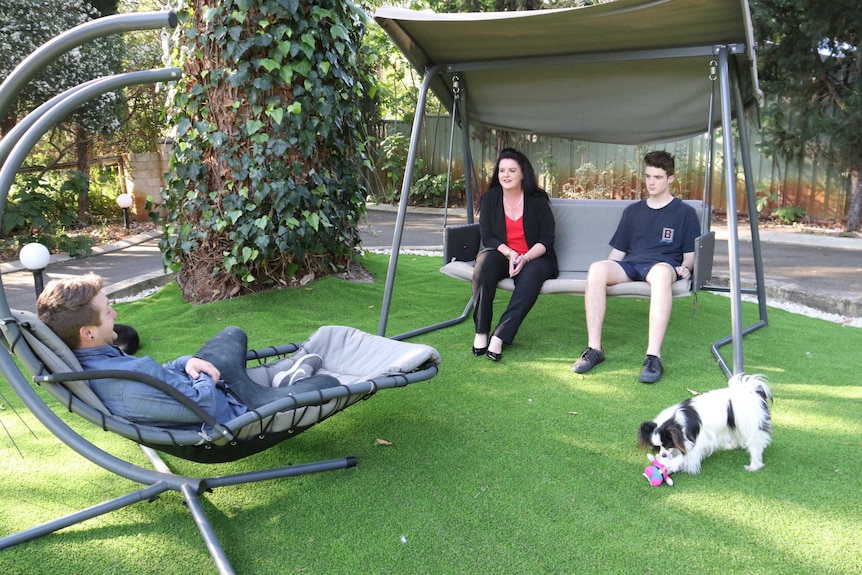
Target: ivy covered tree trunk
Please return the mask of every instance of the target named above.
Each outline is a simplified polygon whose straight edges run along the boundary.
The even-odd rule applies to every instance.
[[[190,0],[178,27],[180,64],[184,72],[171,105],[171,120],[176,127],[165,201],[165,236],[160,244],[169,264],[174,268],[186,300],[199,303],[295,283],[299,277],[342,271],[358,257],[358,223],[364,211],[364,190],[360,174],[364,159],[364,129],[358,103],[370,85],[362,70],[359,49],[364,21],[338,0]]]

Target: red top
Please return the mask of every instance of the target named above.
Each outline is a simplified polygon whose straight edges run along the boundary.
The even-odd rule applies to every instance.
[[[513,220],[505,215],[506,231],[506,245],[520,255],[525,254],[529,249],[525,236],[523,224],[523,217],[517,220]]]

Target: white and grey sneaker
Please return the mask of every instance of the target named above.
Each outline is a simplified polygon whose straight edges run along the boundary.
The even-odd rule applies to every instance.
[[[286,370],[276,373],[273,379],[272,386],[274,387],[289,386],[302,379],[312,376],[322,366],[322,357],[316,354],[308,354],[302,356],[295,361],[291,367]]]

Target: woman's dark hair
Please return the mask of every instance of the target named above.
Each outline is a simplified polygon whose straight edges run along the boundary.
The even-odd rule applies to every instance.
[[[498,174],[499,170],[500,162],[505,159],[511,159],[516,161],[519,165],[523,174],[522,188],[525,194],[531,195],[539,193],[545,193],[543,189],[539,187],[537,177],[534,169],[528,158],[521,152],[513,148],[504,148],[499,154],[493,172],[490,188],[501,187]]]

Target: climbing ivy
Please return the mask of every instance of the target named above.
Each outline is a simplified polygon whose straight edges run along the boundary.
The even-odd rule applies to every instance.
[[[319,275],[342,271],[357,255],[359,219],[364,211],[364,190],[359,172],[365,160],[364,129],[358,103],[373,89],[373,80],[363,71],[360,41],[364,32],[363,16],[338,0],[191,0],[181,12],[174,56],[184,71],[170,102],[170,116],[176,129],[165,201],[163,250],[167,262],[178,272],[178,280],[188,301],[203,302],[292,283],[310,273]]]

